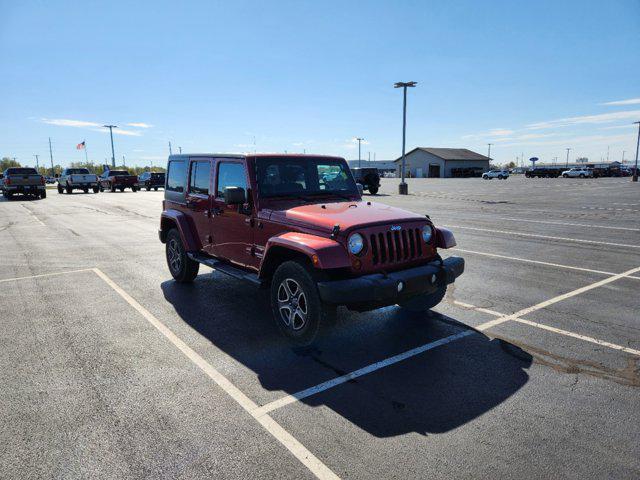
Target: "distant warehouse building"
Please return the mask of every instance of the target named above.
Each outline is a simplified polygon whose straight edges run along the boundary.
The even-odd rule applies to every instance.
[[[489,170],[489,157],[466,149],[418,147],[405,154],[405,176],[413,178],[447,178],[480,177],[484,171]],[[400,177],[402,156],[394,161],[397,175]]]

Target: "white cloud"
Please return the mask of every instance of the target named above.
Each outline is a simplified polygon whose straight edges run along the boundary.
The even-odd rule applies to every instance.
[[[147,124],[142,122],[136,122],[132,123],[128,123],[125,125],[132,127],[148,129],[148,128],[152,128],[154,125]]]
[[[632,123],[627,123],[629,124],[620,125],[605,127],[601,127],[600,130],[605,130],[624,129],[637,129],[636,125]]]
[[[591,115],[564,118],[555,120],[534,123],[526,126],[527,128],[532,130],[554,128],[570,126],[582,124],[595,124],[608,123],[620,120],[629,119],[636,119],[640,118],[640,110],[634,110],[630,111],[623,111],[611,113]]]
[[[93,127],[97,127],[101,126],[100,124],[93,122],[84,121],[67,119],[52,119],[42,118],[41,121],[48,124],[60,126],[66,126],[82,128]]]
[[[612,101],[599,104],[602,105],[612,106],[621,105],[633,105],[640,104],[640,98],[631,98],[633,99],[620,100],[616,101]]]

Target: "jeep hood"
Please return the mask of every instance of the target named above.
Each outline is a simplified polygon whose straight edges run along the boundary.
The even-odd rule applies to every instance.
[[[341,202],[297,206],[292,208],[272,211],[271,218],[274,221],[293,224],[330,231],[338,223],[342,231],[348,230],[356,227],[380,224],[388,224],[422,220],[426,221],[425,217],[402,209],[372,202],[358,201],[347,201]]]

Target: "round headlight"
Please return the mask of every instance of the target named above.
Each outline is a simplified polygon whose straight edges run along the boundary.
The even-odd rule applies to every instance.
[[[428,225],[427,225],[423,227],[422,233],[422,237],[424,242],[428,244],[431,239],[432,235],[432,228]]]
[[[349,237],[348,242],[348,248],[350,253],[354,255],[361,253],[364,247],[364,241],[362,236],[358,233],[354,233]]]

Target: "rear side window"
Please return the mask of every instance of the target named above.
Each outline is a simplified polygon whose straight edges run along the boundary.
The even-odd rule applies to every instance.
[[[186,175],[186,168],[184,160],[174,160],[169,162],[168,169],[168,173],[166,191],[182,192],[181,193],[185,191]]]
[[[243,188],[246,193],[247,187],[246,174],[244,164],[240,163],[225,162],[221,162],[218,169],[217,192],[216,197],[224,197],[224,191],[226,187],[238,187]]]
[[[7,175],[30,175],[37,174],[37,171],[33,168],[10,168],[6,170]]]
[[[209,195],[209,184],[211,165],[209,161],[199,161],[191,163],[191,168],[189,182],[189,193]]]

